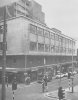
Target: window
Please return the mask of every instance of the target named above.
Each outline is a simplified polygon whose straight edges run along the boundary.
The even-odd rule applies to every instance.
[[[51,36],[50,35],[50,32],[45,30],[44,32],[44,36],[47,37]]]
[[[75,42],[73,42],[73,46],[75,46]]]
[[[59,37],[59,41],[61,42],[62,41],[62,37],[60,35]]]
[[[59,46],[59,41],[55,41],[55,45],[58,46]]]
[[[66,39],[66,44],[68,44],[68,39]]]
[[[0,28],[0,34],[4,33],[3,32],[3,25],[1,25]]]
[[[0,50],[4,49],[3,48],[3,42],[0,42]]]
[[[63,44],[62,42],[64,48],[65,44],[65,38],[63,36]]]
[[[45,44],[45,52],[49,52],[50,50],[50,46],[47,44]]]
[[[26,14],[19,10],[17,10],[17,14],[22,15],[24,15],[25,17]]]
[[[59,47],[59,52],[62,53],[63,53],[63,47]]]
[[[28,1],[26,1],[26,5],[29,6],[30,6],[30,2]]]
[[[30,42],[30,51],[36,51],[37,49],[37,43],[35,42]]]
[[[53,40],[54,38],[54,33],[51,32],[50,36]]]
[[[51,52],[55,52],[55,47],[53,46],[51,46]]]
[[[42,29],[38,27],[37,30],[37,34],[39,35],[43,35],[43,29]]]
[[[64,48],[62,48],[62,52],[65,53],[64,50]]]
[[[38,43],[38,51],[44,51],[44,44]]]
[[[55,52],[58,53],[59,51],[59,47],[57,46],[55,46]]]
[[[16,57],[13,58],[13,63],[16,63]]]
[[[36,26],[35,26],[31,24],[30,25],[30,33],[36,34]]]
[[[66,48],[64,48],[64,53],[66,53]]]
[[[58,41],[59,40],[59,36],[56,34],[55,36],[55,40]]]

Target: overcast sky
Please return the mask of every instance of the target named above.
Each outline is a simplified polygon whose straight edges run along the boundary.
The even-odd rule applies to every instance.
[[[42,5],[42,9],[45,13],[45,20],[48,26],[50,27],[54,27],[62,31],[62,33],[69,36],[75,38],[78,42],[78,0],[34,0],[40,3]]]
[[[76,39],[77,41],[78,39],[78,0],[34,0],[36,1],[40,4],[42,5],[42,9],[45,14],[45,21],[48,26],[53,28],[53,27],[58,29],[62,31],[63,34],[67,35]],[[14,0],[0,0],[1,1],[0,3],[1,5],[2,1],[16,1]]]

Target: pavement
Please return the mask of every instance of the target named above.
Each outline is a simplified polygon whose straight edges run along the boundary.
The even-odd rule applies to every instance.
[[[22,85],[18,85],[18,89],[16,91],[15,89],[14,96],[14,100],[59,100],[58,97],[58,90],[57,90],[50,92],[52,91],[48,92],[43,93],[39,91],[41,91],[41,89],[37,91],[35,90],[37,90],[36,87],[38,88],[35,84],[35,83],[32,84],[27,86]],[[78,100],[78,85],[76,86],[74,86],[74,91],[72,94],[71,91],[72,91],[70,87],[70,91],[69,88],[65,88],[64,91],[65,89],[65,100]],[[7,91],[7,95],[6,93],[7,97],[7,99],[5,100],[12,100],[13,97],[12,90],[9,94],[10,89],[11,91],[10,85]],[[34,89],[32,92],[32,86],[33,84]],[[29,92],[28,94],[28,90],[29,88]],[[21,91],[22,89],[22,93]]]
[[[18,84],[18,86],[17,90],[14,91],[14,99],[13,99],[13,95],[12,86],[10,83],[8,87],[6,87],[6,100],[53,100],[58,100],[58,96],[57,93],[58,95],[58,90],[49,91],[44,93],[42,93],[42,87],[40,83],[39,85],[37,82],[33,83],[29,85],[22,84]],[[71,91],[72,91],[70,87],[70,91],[69,88],[64,88],[65,90],[65,100],[78,100],[78,85],[77,85],[75,86],[74,87],[74,91],[72,94]],[[1,84],[0,86],[0,99],[1,97]]]
[[[70,88],[63,89],[65,90],[65,100],[78,100],[78,85],[74,87],[73,90],[74,90],[72,94],[71,90],[72,92],[72,88],[68,89]],[[45,93],[44,94],[45,97],[50,98],[52,99],[50,100],[58,100],[58,90],[54,91]],[[50,99],[46,99],[48,100]]]

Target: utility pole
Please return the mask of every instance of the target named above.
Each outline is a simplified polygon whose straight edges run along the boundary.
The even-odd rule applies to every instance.
[[[44,55],[44,76],[46,73],[46,66],[45,68],[46,60]]]
[[[73,77],[73,41],[72,44],[72,94],[74,90],[73,83],[74,78]]]
[[[60,79],[59,86],[61,86],[61,64],[60,67]]]
[[[6,67],[6,7],[4,7],[4,20],[3,33],[3,51],[2,52],[3,56],[3,60],[2,73],[2,95],[1,100],[6,100],[6,93],[5,80]]]

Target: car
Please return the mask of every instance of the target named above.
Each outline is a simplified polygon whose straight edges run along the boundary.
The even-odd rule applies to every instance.
[[[60,73],[59,73],[54,77],[57,79],[65,77],[64,76],[64,74]]]
[[[64,73],[64,77],[68,77],[68,73]]]
[[[47,82],[51,82],[52,78],[52,75],[50,74],[45,75],[47,76]],[[43,81],[43,76],[42,75],[38,77],[37,83],[42,83]]]
[[[78,72],[74,71],[69,73],[71,73],[71,76],[77,74],[77,73]]]
[[[76,74],[78,73],[75,71],[73,71],[74,76]]]

